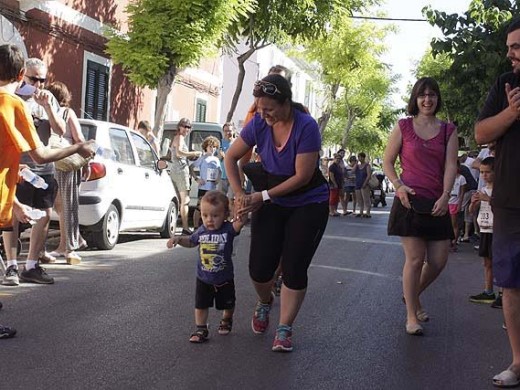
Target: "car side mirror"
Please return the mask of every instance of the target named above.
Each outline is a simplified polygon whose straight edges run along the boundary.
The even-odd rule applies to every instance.
[[[163,170],[167,168],[168,166],[168,162],[162,159],[157,161],[157,169],[159,170]]]

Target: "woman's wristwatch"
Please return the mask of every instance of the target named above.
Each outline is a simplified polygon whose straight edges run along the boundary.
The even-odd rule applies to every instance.
[[[271,203],[271,199],[269,195],[267,190],[263,190],[261,193],[263,202],[266,203]]]

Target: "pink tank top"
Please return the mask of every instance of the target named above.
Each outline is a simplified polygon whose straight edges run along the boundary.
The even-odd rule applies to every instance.
[[[431,139],[427,140],[422,139],[416,133],[413,127],[413,118],[409,117],[399,120],[399,124],[402,137],[402,145],[400,153],[400,158],[402,170],[401,179],[403,183],[415,190],[416,194],[421,197],[432,199],[437,199],[442,195],[447,143],[456,126],[450,123],[441,122],[441,127],[439,133]]]

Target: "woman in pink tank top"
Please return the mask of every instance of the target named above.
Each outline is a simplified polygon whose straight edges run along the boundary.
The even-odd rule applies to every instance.
[[[449,195],[455,179],[458,144],[457,132],[454,125],[440,120],[436,116],[442,105],[441,94],[437,83],[433,78],[425,77],[418,80],[413,87],[408,106],[409,117],[400,120],[391,133],[385,153],[383,166],[385,173],[396,189],[395,196],[388,224],[388,234],[400,236],[405,256],[405,262],[403,270],[403,297],[407,309],[406,332],[412,335],[422,335],[424,330],[420,323],[428,321],[429,317],[420,302],[419,296],[438,276],[445,266],[448,257],[450,241],[453,237],[448,208]],[[395,161],[399,155],[402,171],[400,178],[396,173]]]

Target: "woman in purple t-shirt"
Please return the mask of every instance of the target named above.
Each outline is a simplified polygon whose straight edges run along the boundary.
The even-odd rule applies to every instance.
[[[435,280],[445,266],[448,256],[450,241],[453,237],[448,209],[448,202],[457,170],[457,158],[458,140],[455,126],[437,119],[436,115],[441,107],[441,96],[437,82],[431,78],[425,77],[418,80],[413,87],[408,107],[410,117],[400,120],[391,133],[385,153],[383,166],[385,173],[396,189],[396,193],[388,224],[388,234],[400,236],[405,255],[405,262],[403,270],[403,293],[407,311],[406,332],[413,335],[423,335],[423,327],[418,323],[428,321],[429,317],[422,307],[419,298],[420,294]],[[399,179],[394,166],[397,156],[400,158],[402,173]]]
[[[272,300],[271,290],[276,269],[281,262],[283,278],[281,293],[280,318],[272,350],[288,352],[292,350],[292,326],[305,296],[307,285],[307,271],[313,256],[320,242],[328,220],[328,186],[318,167],[321,138],[316,120],[303,111],[303,106],[293,103],[291,89],[287,79],[274,73],[255,83],[253,94],[257,100],[257,113],[243,130],[227,152],[225,166],[229,181],[235,194],[236,213],[240,218],[247,217],[247,212],[252,212],[249,270],[258,298],[252,321],[253,332],[261,334],[267,330]],[[263,169],[254,178],[251,173],[249,177],[257,191],[247,196],[240,184],[237,162],[256,145]],[[258,177],[267,179],[261,182]]]

